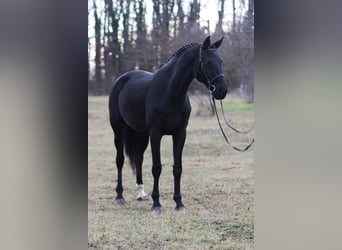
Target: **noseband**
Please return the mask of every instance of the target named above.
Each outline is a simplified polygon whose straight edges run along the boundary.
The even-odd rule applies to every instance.
[[[195,76],[197,78],[199,68],[201,68],[202,71],[207,81],[207,83],[206,84],[210,91],[213,93],[216,89],[215,85],[212,84],[214,81],[220,77],[224,77],[224,74],[219,74],[210,79],[208,76],[208,75],[204,69],[203,65],[202,56],[202,48],[200,45],[199,54],[199,64],[198,64]],[[210,50],[217,50],[215,49],[207,49]]]

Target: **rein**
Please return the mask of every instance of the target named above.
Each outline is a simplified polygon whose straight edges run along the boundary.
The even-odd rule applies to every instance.
[[[200,67],[207,81],[207,86],[211,92],[212,93],[214,92],[216,88],[214,84],[212,84],[214,81],[220,77],[225,77],[222,73],[217,75],[210,79],[207,74],[203,67],[202,54],[202,48],[200,45],[199,52],[199,60],[197,68],[195,74],[196,79],[197,77],[199,69]],[[233,146],[230,142],[228,138],[223,130],[220,119],[218,115],[218,114],[214,97],[212,95],[213,106],[214,104],[214,109],[220,129],[225,140],[227,144],[231,146],[234,149],[240,152],[243,152],[249,149],[254,142],[254,137],[252,140],[250,144],[248,145],[243,149]],[[248,130],[246,131],[240,131],[229,124],[224,113],[223,107],[222,100],[220,100],[221,108],[225,123],[230,128],[234,131],[241,134],[246,134],[251,131],[254,127],[254,126]]]
[[[249,129],[246,131],[240,131],[232,126],[232,125],[229,124],[226,118],[223,107],[222,100],[220,100],[221,109],[225,123],[226,123],[226,125],[234,131],[240,134],[245,134],[249,133],[253,128],[254,130],[254,126],[253,126]]]
[[[224,132],[222,127],[221,122],[219,118],[214,97],[212,96],[213,103],[214,105],[214,109],[217,119],[220,129],[224,138],[228,145],[229,145],[234,149],[240,152],[243,152],[249,149],[254,142],[254,137],[252,140],[250,144],[248,145],[243,149],[233,146],[230,142],[228,138]],[[251,130],[250,128],[249,132]],[[221,104],[222,106],[222,101]],[[235,132],[235,129],[234,130]]]

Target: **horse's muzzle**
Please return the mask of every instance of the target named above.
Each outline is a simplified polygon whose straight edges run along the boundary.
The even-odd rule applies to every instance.
[[[227,93],[227,88],[225,87],[216,87],[214,91],[212,93],[215,99],[220,100],[220,99],[224,99]]]

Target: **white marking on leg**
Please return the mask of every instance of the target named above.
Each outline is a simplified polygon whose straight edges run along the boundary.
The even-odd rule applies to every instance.
[[[145,200],[147,199],[147,195],[144,190],[144,185],[142,184],[136,184],[136,185],[138,192],[137,200]]]

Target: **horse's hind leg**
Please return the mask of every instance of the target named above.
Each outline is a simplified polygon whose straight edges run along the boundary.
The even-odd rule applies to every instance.
[[[145,151],[148,144],[148,135],[139,134],[137,138],[137,148],[139,152],[137,152],[136,173],[136,182],[138,193],[137,200],[140,201],[146,200],[149,198],[148,197],[144,190],[144,186],[142,178],[142,167],[143,157],[144,151]]]
[[[115,203],[119,204],[123,204],[124,203],[124,199],[122,193],[123,193],[122,178],[122,170],[124,162],[124,131],[125,130],[121,129],[120,130],[116,130],[115,133],[114,143],[117,151],[116,158],[117,171],[118,177],[117,182],[116,193],[117,191],[117,196],[115,199]]]

